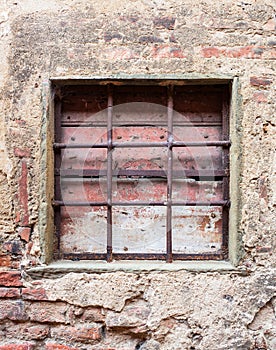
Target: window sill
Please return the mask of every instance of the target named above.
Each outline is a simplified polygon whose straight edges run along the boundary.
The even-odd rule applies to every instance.
[[[116,261],[109,263],[102,261],[82,261],[74,262],[76,261],[59,260],[48,265],[31,268],[26,271],[33,278],[43,277],[43,278],[59,276],[72,272],[77,273],[104,273],[120,271],[129,273],[152,272],[154,271],[159,272],[176,272],[180,271],[203,272],[212,272],[227,273],[232,272],[240,274],[248,274],[248,271],[243,269],[237,268],[227,261],[176,261],[172,263],[168,263],[161,261]]]

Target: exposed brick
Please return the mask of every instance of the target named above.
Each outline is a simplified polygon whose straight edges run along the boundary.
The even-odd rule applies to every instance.
[[[25,158],[29,158],[31,156],[31,152],[30,149],[15,147],[14,150],[14,155],[20,158],[27,157]]]
[[[101,338],[101,328],[99,327],[80,327],[64,326],[60,326],[58,327],[52,328],[51,333],[52,336],[64,339],[67,341],[77,341],[87,343],[100,340]]]
[[[155,27],[160,28],[165,28],[170,30],[174,29],[175,22],[175,18],[171,17],[162,17],[160,18],[155,18],[153,21]]]
[[[0,257],[0,267],[10,267],[11,265],[11,256],[6,254],[1,254]]]
[[[94,308],[87,308],[85,309],[81,318],[83,321],[98,322],[104,321],[105,317],[106,316],[102,315],[101,310],[100,308],[96,308],[92,307]]]
[[[31,340],[40,340],[45,339],[48,335],[50,330],[49,326],[45,325],[36,325],[29,323],[23,323],[25,324],[20,323],[20,324],[13,325],[8,327],[6,333],[7,337],[12,337],[20,339]]]
[[[28,201],[28,170],[26,161],[22,160],[21,165],[21,174],[18,182],[19,186],[18,190],[19,198],[20,210],[21,208],[21,214],[20,219],[21,225],[26,226],[29,224],[29,220]]]
[[[0,288],[0,298],[19,298],[20,296],[20,290],[17,288]]]
[[[258,180],[259,197],[263,199],[267,202],[268,202],[268,193],[267,189],[266,178],[265,176],[261,176]]]
[[[272,253],[273,251],[272,247],[270,246],[257,246],[257,252],[262,253]]]
[[[0,286],[17,287],[18,287],[22,286],[21,277],[21,276],[20,272],[14,271],[1,271],[0,274]]]
[[[0,304],[0,320],[8,319],[18,321],[23,321],[27,319],[27,316],[25,310],[24,303],[21,301],[2,300]]]
[[[65,303],[60,303],[42,302],[39,302],[35,303],[31,303],[26,307],[26,311],[31,321],[55,323],[66,323],[66,314],[68,307]]]
[[[157,58],[186,58],[186,56],[180,47],[172,46],[157,46],[153,48],[152,53],[152,57]]]
[[[47,350],[77,350],[77,348],[69,346],[63,345],[64,344],[51,343],[47,343],[45,347],[46,349]]]
[[[29,242],[31,230],[29,227],[21,227],[18,229],[18,233],[21,239],[26,242]]]
[[[267,98],[266,93],[262,92],[256,92],[255,94],[254,92],[253,99],[254,100],[258,103],[265,103],[267,102]]]
[[[161,38],[151,35],[146,35],[148,36],[143,36],[139,37],[139,43],[160,43],[164,42]]]
[[[120,40],[122,39],[122,35],[119,33],[107,33],[104,35],[104,39],[106,42],[110,42],[114,39]]]
[[[273,48],[269,48],[253,46],[245,46],[243,47],[232,47],[228,48],[220,47],[222,48],[214,47],[207,47],[202,49],[202,53],[203,57],[207,58],[211,58],[213,57],[217,58],[221,57],[236,58],[259,59],[263,58],[268,59],[275,59],[276,57],[276,50]]]
[[[22,255],[22,243],[19,241],[8,241],[4,243],[2,247],[2,251],[6,251],[11,253],[13,255]]]
[[[272,84],[272,80],[269,79],[264,77],[263,78],[261,77],[250,77],[250,84],[253,86],[258,86],[256,87],[263,86],[267,86]]]
[[[268,31],[275,31],[276,29],[276,19],[274,18],[272,18],[264,25],[264,29]]]
[[[34,344],[9,344],[5,345],[0,345],[0,350],[30,350],[34,349]]]
[[[22,298],[26,300],[48,300],[45,289],[41,288],[34,289],[30,288],[23,288],[22,291]]]
[[[218,58],[220,55],[220,50],[218,48],[214,47],[207,47],[209,48],[204,48],[202,49],[202,53],[205,58],[209,58],[214,57]]]

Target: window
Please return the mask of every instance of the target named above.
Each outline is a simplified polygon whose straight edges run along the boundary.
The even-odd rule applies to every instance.
[[[225,81],[137,80],[110,80],[95,80],[91,84],[76,85],[55,85],[55,138],[53,147],[55,159],[55,197],[53,203],[55,215],[55,234],[54,255],[55,259],[87,260],[96,259],[111,261],[121,259],[157,259],[168,261],[194,259],[226,259],[228,254],[229,190],[229,117],[230,83]]]

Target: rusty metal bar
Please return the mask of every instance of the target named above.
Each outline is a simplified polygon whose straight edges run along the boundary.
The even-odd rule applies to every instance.
[[[112,148],[141,148],[164,147],[228,147],[232,144],[228,139],[223,141],[217,141],[195,142],[172,141],[170,142],[138,142],[140,143],[132,142],[112,142]],[[92,144],[74,144],[58,143],[54,143],[54,149],[63,149],[67,148],[69,149],[90,148],[107,148],[108,150],[109,145],[108,143]]]
[[[54,143],[53,147],[55,148],[53,149],[71,149],[88,148],[108,148],[108,144],[107,143],[97,144],[74,144],[58,143]]]
[[[167,129],[167,143],[168,147],[167,152],[167,173],[168,171],[167,178],[167,204],[166,225],[166,251],[167,255],[166,258],[166,262],[171,263],[172,261],[172,183],[173,161],[173,149],[172,151],[173,139],[173,86],[169,84],[168,89],[168,96],[167,115],[167,119],[168,124]]]
[[[131,123],[131,122],[126,123],[122,122],[113,122],[113,126],[116,127],[116,126],[121,127],[125,127],[134,126],[132,127],[141,126],[149,127],[162,126],[167,126],[167,124],[160,121],[155,121],[157,122],[151,121],[151,124],[147,121],[143,122],[142,120],[138,120],[141,122],[139,124],[136,122]],[[62,121],[62,127],[85,127],[83,128],[92,127],[106,127],[106,123],[96,122],[87,122],[69,121],[65,120],[67,121]],[[187,122],[189,123],[181,122],[175,122],[174,125],[176,127],[192,127],[199,126],[204,127],[215,126],[219,126],[223,125],[219,122],[197,122],[193,121],[195,122]]]
[[[179,171],[173,171],[172,173],[173,179],[196,178],[202,179],[207,178],[211,178],[212,181],[217,177],[222,177],[229,176],[228,171],[224,170],[196,170],[184,169]],[[167,172],[164,170],[148,170],[134,169],[136,170],[128,169],[122,169],[118,170],[113,170],[112,177],[127,177],[150,178],[167,178]],[[94,178],[103,177],[107,176],[107,171],[103,170],[93,169],[85,169],[81,170],[75,169],[60,169],[56,168],[55,171],[55,175],[69,178],[73,178],[78,177],[85,178],[96,177]]]
[[[113,253],[113,259],[116,260],[134,260],[132,259],[139,260],[165,260],[168,254],[160,253]],[[173,254],[173,260],[207,260],[205,259],[214,260],[222,260],[224,257],[223,253],[220,251],[213,253],[189,254]],[[84,252],[82,253],[62,253],[60,258],[63,259],[76,261],[81,260],[102,260],[106,259],[106,253],[96,253]]]
[[[228,87],[225,87],[223,93],[222,119],[222,140],[229,140],[229,92]],[[228,255],[229,227],[229,206],[223,206],[222,211],[222,248],[225,253],[225,259]],[[223,180],[223,200],[229,200],[230,196],[229,187],[229,177],[225,177]],[[229,170],[229,149],[223,148],[222,151],[222,164],[225,170]]]
[[[54,140],[56,142],[60,142],[61,140],[61,107],[62,109],[60,97],[56,93],[55,97],[54,106],[55,117],[54,122],[55,131]],[[55,206],[54,209],[54,219],[55,233],[57,241],[57,248],[58,256],[60,255],[61,223],[61,207]],[[54,189],[55,197],[62,198],[61,187],[61,176],[59,175],[54,177]],[[61,153],[61,149],[58,149],[55,155],[54,163],[54,167],[60,169],[62,160]]]
[[[230,207],[230,200],[220,200],[211,202],[206,201],[202,202],[198,201],[171,201],[171,206],[223,206]],[[53,206],[91,206],[93,207],[108,206],[108,202],[93,202],[89,201],[83,202],[71,201],[53,200]],[[113,201],[111,206],[167,206],[169,202],[163,201],[155,202],[149,201],[147,202],[143,201],[121,202]]]
[[[108,88],[108,111],[107,109],[108,114],[107,119],[107,142],[108,146],[107,151],[107,260],[108,262],[112,261],[112,167],[113,137],[112,119],[113,117],[113,89],[110,83],[107,88]]]
[[[228,147],[232,144],[231,143],[229,140],[225,140],[223,141],[216,141],[198,142],[189,142],[175,141],[172,143],[172,147],[211,147],[215,146]]]

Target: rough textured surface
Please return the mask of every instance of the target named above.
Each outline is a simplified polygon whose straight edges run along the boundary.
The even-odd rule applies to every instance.
[[[0,349],[25,350],[29,349],[66,350],[82,349],[95,350],[199,350],[203,349],[220,350],[275,349],[275,238],[276,172],[275,137],[276,5],[274,0],[225,1],[209,0],[199,2],[172,0],[85,1],[81,0],[17,1],[5,0],[0,3],[0,195],[1,268],[0,281]],[[157,75],[162,74],[203,74],[207,76],[228,75],[239,77],[240,109],[239,131],[241,138],[241,174],[238,185],[240,189],[241,205],[239,228],[243,252],[238,268],[244,272],[159,271],[88,273],[64,273],[56,276],[28,275],[25,269],[42,264],[40,210],[46,203],[40,195],[41,184],[44,180],[41,145],[44,141],[42,90],[43,83],[55,76],[108,76],[121,73]]]

